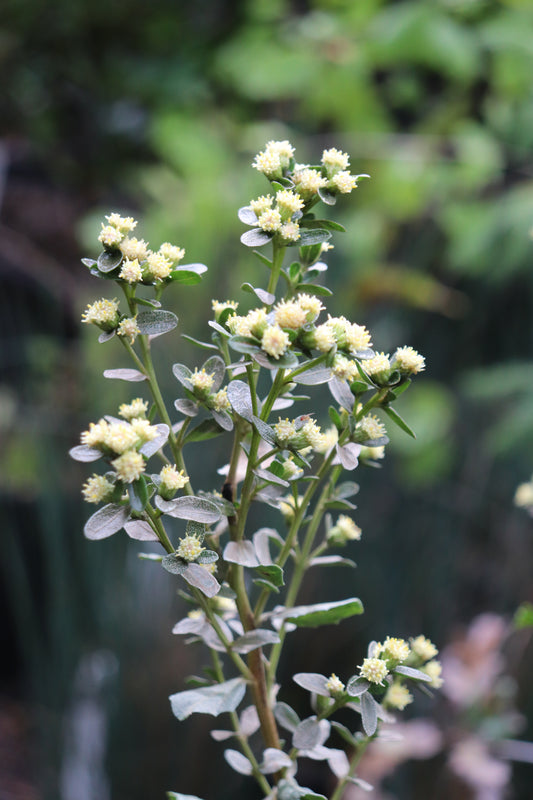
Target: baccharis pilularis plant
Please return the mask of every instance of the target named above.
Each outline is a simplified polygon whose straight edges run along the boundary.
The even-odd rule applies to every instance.
[[[370,644],[367,653],[346,677],[311,672],[295,674],[294,681],[310,694],[310,714],[302,720],[288,704],[276,678],[284,641],[294,628],[330,625],[363,613],[358,597],[298,606],[299,590],[309,567],[354,564],[335,551],[361,538],[361,530],[351,516],[357,484],[341,477],[360,465],[378,466],[388,442],[385,421],[414,434],[393,408],[397,398],[424,367],[424,358],[411,347],[399,346],[393,354],[374,351],[370,332],[361,322],[327,314],[324,301],[332,294],[322,283],[332,232],[344,230],[340,224],[315,214],[319,202],[333,207],[340,195],[349,194],[363,177],[350,174],[348,155],[334,148],[324,151],[320,165],[297,164],[289,141],[270,141],[252,165],[269,180],[268,191],[239,210],[239,219],[250,228],[240,237],[243,244],[257,249],[269,245],[269,254],[253,250],[270,275],[266,289],[243,284],[255,307],[243,309],[237,300],[213,300],[209,342],[194,342],[209,353],[199,365],[173,364],[177,398],[163,399],[150,352],[155,339],[178,326],[176,315],[160,306],[167,287],[198,283],[206,266],[183,263],[184,249],[165,242],[156,251],[134,234],[138,222],[113,212],[105,218],[99,238],[104,250],[96,260],[83,259],[93,276],[115,283],[114,299],[98,299],[87,307],[82,321],[99,327],[101,343],[117,336],[134,363],[133,368],[107,371],[105,376],[134,381],[146,391],[118,409],[118,414],[90,424],[71,454],[77,461],[103,461],[103,471],[88,478],[82,490],[86,502],[104,505],[86,522],[85,535],[92,540],[107,537],[123,529],[133,539],[159,541],[165,554],[150,558],[181,581],[192,610],[172,630],[210,648],[213,665],[204,678],[170,698],[173,713],[180,721],[195,712],[226,716],[232,730],[217,737],[234,736],[235,746],[225,750],[225,759],[236,772],[253,777],[266,798],[323,798],[297,782],[300,758],[326,761],[331,771],[331,800],[339,800],[348,782],[362,783],[355,771],[366,746],[379,734],[381,721],[390,721],[413,700],[412,688],[441,685],[437,648],[421,634],[407,641],[393,636]],[[228,463],[223,485],[193,486],[187,466],[188,445],[220,435],[227,438]],[[317,421],[309,395],[318,387],[331,393],[328,423]],[[279,521],[275,528],[257,525],[259,504],[266,504]],[[345,721],[334,720],[341,709]]]

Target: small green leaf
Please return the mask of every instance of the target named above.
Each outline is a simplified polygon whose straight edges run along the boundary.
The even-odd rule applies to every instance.
[[[183,285],[196,285],[202,282],[201,275],[194,271],[181,267],[172,270],[167,279],[170,282],[177,283]]]
[[[370,683],[364,679],[357,676],[353,676],[347,683],[346,688],[347,693],[351,696],[357,697],[362,695],[369,690]]]
[[[280,566],[273,564],[269,565],[260,565],[255,568],[255,572],[262,579],[271,583],[276,587],[280,587],[284,585],[284,574],[283,570]]]
[[[118,249],[112,250],[105,250],[98,256],[97,265],[100,272],[107,273],[112,271],[119,267],[123,258],[122,252]]]
[[[318,228],[342,232],[346,232],[346,230],[341,224],[331,220],[323,219],[301,219],[300,226],[313,229]]]
[[[238,212],[238,217],[240,221],[247,225],[252,226],[257,226],[258,217],[250,206],[239,208]]]
[[[244,291],[255,294],[258,299],[265,305],[270,306],[275,302],[275,295],[267,291],[260,288],[255,288],[249,283],[243,283],[240,288]]]
[[[300,750],[311,750],[315,747],[323,744],[329,734],[330,727],[330,723],[325,720],[320,721],[314,716],[303,720],[294,732],[292,742],[294,747]]]
[[[284,728],[292,732],[295,730],[300,723],[300,720],[296,712],[287,703],[281,702],[277,702],[274,707],[274,715],[278,723]]]
[[[273,429],[269,425],[259,418],[252,414],[252,424],[263,440],[267,442],[270,446],[275,446],[276,442],[275,435]]]
[[[263,254],[258,251],[253,251],[253,253],[261,262],[262,263],[270,269],[272,266],[272,261],[269,259]]]
[[[326,287],[319,285],[311,283],[304,283],[297,284],[299,285],[295,288],[299,291],[305,291],[315,295],[328,297],[332,296],[333,292]]]
[[[97,449],[84,445],[80,445],[74,447],[69,450],[70,457],[79,462],[92,462],[97,460],[102,457],[102,453]]]
[[[177,410],[187,416],[192,417],[196,416],[199,412],[199,408],[198,404],[191,400],[186,398],[179,398],[174,401],[174,405]]]
[[[337,624],[342,620],[363,613],[363,606],[361,602],[358,598],[351,598],[343,601],[296,607],[284,611],[279,615],[283,619],[293,623],[298,627],[316,627],[328,624]]]
[[[328,412],[329,416],[332,422],[338,430],[342,429],[342,423],[341,418],[336,408],[332,406],[328,406]]]
[[[215,716],[225,712],[235,711],[243,698],[246,690],[246,682],[239,677],[222,683],[207,687],[180,692],[170,696],[170,700],[173,714],[180,720],[184,720],[194,713],[205,713]]]
[[[158,541],[158,537],[149,524],[149,523],[143,520],[130,520],[125,523],[123,527],[130,538],[140,541]]]
[[[80,262],[89,268],[90,268],[94,267],[97,263],[97,261],[93,259],[89,258],[82,258]]]
[[[192,373],[190,369],[185,365],[179,363],[175,363],[172,367],[172,371],[177,380],[184,386],[189,389],[191,388],[190,380]]]
[[[143,511],[148,501],[148,491],[146,481],[143,475],[139,479],[128,485],[128,495],[131,508],[135,511],[139,513]]]
[[[293,680],[300,686],[308,691],[322,696],[329,697],[331,696],[329,691],[326,687],[328,680],[324,675],[317,673],[298,673],[293,676]]]
[[[257,567],[259,564],[252,541],[244,540],[239,541],[231,541],[227,543],[223,552],[223,559],[228,562],[237,564],[246,567]]]
[[[431,682],[432,678],[428,675],[420,670],[411,667],[400,665],[395,667],[393,671],[395,673],[403,675],[414,680],[427,682]]]
[[[174,553],[163,556],[161,563],[164,569],[168,572],[175,575],[182,575],[187,568],[188,564],[185,560],[178,556]]]
[[[325,189],[318,189],[318,194],[321,200],[326,204],[331,206],[335,205],[336,201],[336,195],[332,193]]]
[[[379,706],[369,692],[367,692],[363,694],[362,693],[360,702],[363,728],[367,736],[372,736],[376,732],[378,719],[378,712]]]
[[[416,435],[408,425],[398,413],[389,406],[383,406],[383,409],[385,412],[396,424],[399,427],[410,436],[416,440]]]
[[[138,314],[137,319],[137,324],[142,335],[159,336],[175,328],[178,324],[178,318],[173,312],[155,309],[150,311],[145,311]]]
[[[204,498],[192,496],[183,496],[172,501],[165,505],[164,510],[167,515],[176,518],[184,519],[206,524],[212,524],[216,522],[220,519],[221,515],[220,511],[214,503]]]
[[[233,650],[241,654],[247,654],[252,651],[261,647],[280,642],[279,635],[274,631],[266,629],[256,629],[246,633],[234,640],[232,647]]]
[[[248,337],[236,335],[232,335],[229,339],[229,344],[231,348],[237,352],[245,354],[254,354],[261,350],[258,342],[251,337]]]
[[[253,415],[253,411],[251,395],[249,386],[241,380],[233,380],[228,385],[227,393],[230,404],[235,412],[246,420],[251,422]]]
[[[223,430],[214,419],[205,419],[195,427],[189,430],[184,440],[184,444],[208,440],[216,437],[222,434]]]
[[[193,337],[186,334],[181,334],[182,338],[203,349],[212,350],[218,351],[218,349],[215,345],[198,340]]]

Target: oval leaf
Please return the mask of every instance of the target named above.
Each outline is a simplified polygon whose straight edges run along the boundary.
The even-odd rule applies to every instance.
[[[376,732],[378,717],[378,705],[370,693],[367,692],[362,695],[360,700],[363,729],[368,736],[372,736]]]
[[[100,254],[97,261],[97,265],[100,272],[107,273],[117,268],[122,263],[123,256],[122,252],[118,249],[114,250],[104,251]]]
[[[254,650],[264,646],[280,642],[279,636],[276,632],[266,629],[256,629],[246,633],[239,637],[233,642],[232,649],[241,654],[246,654]]]
[[[268,306],[272,305],[275,301],[275,295],[263,289],[254,287],[249,283],[245,283],[241,285],[241,289],[248,292],[253,293],[259,299],[261,303]]]
[[[137,324],[142,335],[146,335],[157,336],[165,333],[175,328],[178,323],[178,319],[173,312],[162,310],[152,310],[139,313],[137,317]]]
[[[69,452],[70,457],[79,462],[90,462],[95,461],[102,457],[102,453],[96,449],[83,444],[70,449]]]
[[[331,233],[327,230],[323,228],[317,228],[315,229],[305,229],[301,230],[300,238],[298,241],[298,246],[309,246],[323,243],[328,241],[331,237]]]
[[[202,593],[208,597],[213,597],[220,591],[220,585],[214,576],[204,567],[199,564],[190,563],[182,573],[182,577],[191,585],[199,589]]]
[[[240,240],[242,243],[249,247],[259,247],[269,243],[272,239],[272,234],[267,233],[260,228],[254,228],[248,231],[247,231],[241,235]]]
[[[237,772],[243,775],[251,775],[253,771],[252,765],[248,758],[238,751],[231,749],[226,749],[224,752],[224,757],[228,764]]]
[[[287,704],[283,702],[277,702],[274,707],[274,715],[278,724],[289,731],[294,732],[300,723],[300,720],[296,712]]]
[[[238,217],[240,221],[247,225],[252,226],[256,226],[257,224],[258,217],[250,206],[246,207],[241,207],[238,211]]]
[[[355,676],[348,681],[346,686],[346,690],[349,695],[354,697],[363,695],[369,688],[369,682],[362,678]]]
[[[193,496],[184,496],[172,501],[172,507],[166,509],[165,513],[172,517],[208,524],[216,523],[222,515],[216,505],[207,499]]]
[[[235,412],[246,420],[252,422],[253,412],[252,401],[249,386],[241,380],[233,380],[228,385],[227,393],[230,404]]]
[[[91,516],[84,526],[84,534],[88,539],[97,540],[109,537],[120,530],[129,517],[130,511],[129,507],[116,504],[108,504],[100,509]]]
[[[414,680],[427,682],[431,682],[431,677],[425,673],[420,670],[411,667],[400,665],[393,670],[394,672],[405,676]]]
[[[123,527],[130,538],[141,541],[159,541],[157,536],[151,527],[146,521],[140,520],[130,520],[125,523]]]
[[[285,610],[279,615],[284,619],[295,624],[298,627],[316,627],[327,624],[336,624],[346,618],[363,613],[363,606],[361,602],[358,598],[352,598],[342,601],[305,606],[300,606]]]
[[[289,755],[281,750],[276,748],[266,748],[263,754],[263,761],[260,767],[260,771],[264,774],[271,774],[285,768],[290,768],[293,766],[293,762]]]
[[[324,676],[318,673],[298,673],[293,676],[293,680],[301,687],[309,691],[322,696],[330,697],[330,693],[326,687],[328,679]]]
[[[185,398],[183,399],[176,399],[174,403],[175,408],[180,412],[186,415],[186,416],[193,417],[197,415],[199,411],[199,406],[191,400]]]
[[[339,405],[351,413],[354,405],[354,397],[347,383],[336,378],[333,377],[329,385],[329,389],[332,395]]]
[[[103,377],[110,379],[118,379],[131,382],[139,382],[147,379],[145,375],[136,369],[122,368],[120,369],[108,369],[103,372]]]
[[[358,464],[358,457],[361,450],[361,446],[354,443],[348,443],[342,446],[336,445],[336,451],[339,461],[346,470],[350,471],[356,468]]]
[[[142,446],[139,451],[141,454],[148,458],[152,456],[164,446],[168,438],[169,432],[169,428],[165,423],[160,423],[156,425],[159,434],[153,439]]]
[[[311,750],[316,747],[324,744],[329,735],[330,729],[330,723],[326,720],[319,721],[313,716],[302,721],[293,734],[293,746],[300,750]]]
[[[255,567],[259,566],[259,561],[256,555],[252,542],[244,540],[236,542],[229,541],[225,547],[223,554],[223,559],[231,563],[235,563],[247,567]]]
[[[170,696],[170,700],[173,714],[180,720],[184,720],[194,713],[205,713],[215,716],[225,712],[235,711],[244,696],[246,689],[245,681],[239,677],[216,685],[180,692]]]

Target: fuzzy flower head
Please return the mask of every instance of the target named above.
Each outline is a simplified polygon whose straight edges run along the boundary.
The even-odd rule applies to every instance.
[[[436,689],[442,688],[443,683],[443,679],[441,678],[442,668],[441,663],[437,660],[433,660],[428,662],[420,668],[422,672],[426,673],[430,677],[431,681],[429,683],[430,686]]]
[[[120,278],[131,284],[140,282],[142,281],[143,273],[137,258],[131,259],[125,258],[122,263],[121,269],[119,275]]]
[[[275,320],[277,324],[283,328],[287,328],[297,330],[307,323],[307,313],[297,300],[283,300],[275,306]]]
[[[134,237],[129,237],[121,241],[120,248],[125,258],[141,262],[147,259],[149,251],[147,243],[142,239],[140,240]]]
[[[114,490],[114,484],[109,481],[105,476],[95,474],[87,480],[82,489],[82,492],[85,502],[97,504],[109,500]]]
[[[109,424],[106,420],[102,419],[97,423],[90,423],[88,430],[81,432],[81,443],[89,447],[100,449],[105,446],[105,443],[109,427]]]
[[[282,462],[283,474],[283,480],[295,480],[299,478],[303,475],[303,469],[296,464],[292,456],[291,456]]]
[[[357,363],[341,354],[336,354],[333,362],[332,371],[335,377],[341,380],[346,380],[352,383],[358,375]]]
[[[117,330],[117,335],[121,336],[128,340],[130,344],[133,344],[137,335],[140,334],[140,329],[138,325],[135,317],[131,318],[124,318],[119,324]]]
[[[143,474],[145,467],[145,462],[143,456],[134,450],[128,450],[116,459],[111,462],[116,471],[118,478],[125,483],[132,483],[138,479]]]
[[[294,242],[300,240],[300,228],[298,222],[294,221],[288,221],[283,223],[279,229],[279,233],[283,240],[289,242]]]
[[[372,346],[371,336],[365,326],[359,325],[356,323],[350,323],[346,328],[345,334],[346,338],[347,348],[352,355],[356,355],[359,351],[366,350]]]
[[[172,270],[172,262],[159,252],[148,254],[144,268],[144,279],[150,281],[162,281],[169,277]]]
[[[421,634],[410,641],[412,653],[425,662],[435,658],[438,654],[438,650],[432,642]]]
[[[410,656],[410,649],[408,644],[401,638],[387,637],[385,641],[382,644],[378,645],[378,650],[382,658],[388,661],[396,662],[395,664],[404,662]]]
[[[319,446],[314,448],[316,452],[323,454],[327,453],[337,444],[338,438],[338,429],[333,425],[321,434],[321,441]]]
[[[514,499],[514,504],[519,508],[524,508],[526,509],[533,508],[533,477],[530,482],[519,484],[515,492]]]
[[[344,194],[351,193],[352,190],[357,187],[356,177],[348,171],[342,170],[343,171],[336,172],[331,179],[328,186],[333,192],[338,192]]]
[[[382,684],[389,671],[386,662],[379,658],[365,658],[362,666],[359,667],[360,673],[360,677],[364,678],[372,683],[383,685]]]
[[[367,447],[363,446],[360,451],[359,458],[360,461],[377,461],[383,459],[385,456],[385,446]]]
[[[276,201],[277,207],[283,219],[289,219],[304,207],[304,202],[301,196],[296,192],[284,189],[277,192],[276,197]]]
[[[295,500],[293,495],[288,495],[279,501],[279,508],[287,524],[290,524],[293,520],[296,508]]]
[[[250,334],[251,335],[257,338],[262,338],[263,335],[268,325],[268,322],[266,309],[262,308],[254,309],[250,310],[246,317],[247,322]]]
[[[164,499],[169,500],[174,496],[175,492],[185,487],[189,480],[188,476],[184,472],[183,470],[177,470],[176,465],[172,465],[166,464],[161,470],[159,474],[161,481],[159,487],[159,493]]]
[[[350,164],[349,155],[335,148],[331,148],[323,151],[321,162],[325,168],[328,176],[330,178],[335,174],[342,170],[347,170]]]
[[[404,346],[397,349],[393,357],[392,364],[392,368],[399,370],[402,375],[407,376],[419,373],[425,369],[425,358],[421,355],[413,348],[408,346]]]
[[[403,710],[408,705],[413,702],[413,696],[404,685],[397,682],[394,682],[387,690],[384,699],[384,704],[388,707],[394,709]]]
[[[364,370],[375,382],[379,384],[387,381],[390,375],[391,367],[389,356],[382,352],[376,354],[373,358],[365,360],[364,365]]]
[[[159,250],[159,254],[164,258],[171,262],[172,266],[176,266],[185,256],[185,251],[184,249],[166,242],[160,246]]]
[[[341,514],[338,518],[336,524],[329,529],[327,533],[327,539],[328,543],[336,545],[345,545],[348,541],[359,540],[361,539],[362,531],[354,522],[351,518],[346,515]]]
[[[312,346],[323,353],[329,352],[336,344],[336,340],[334,331],[328,323],[324,323],[316,327],[313,333],[313,341]]]
[[[255,157],[252,166],[260,172],[270,179],[282,177],[283,170],[287,168],[294,152],[294,148],[287,139],[282,141],[269,141],[266,145],[264,151],[259,152]]]
[[[288,334],[277,324],[273,325],[269,325],[264,332],[261,341],[261,347],[270,356],[277,360],[286,352],[290,344],[290,339]]]
[[[96,325],[106,332],[110,332],[114,330],[118,323],[118,310],[119,304],[116,299],[110,301],[106,299],[102,299],[88,305],[82,316],[82,323],[91,323]]]
[[[307,322],[313,322],[324,308],[323,304],[317,296],[305,293],[301,293],[296,297],[296,301],[301,309],[305,312]]]
[[[330,695],[334,697],[343,694],[345,687],[344,683],[339,679],[335,673],[332,673],[330,677],[327,681],[325,687],[329,691]]]
[[[136,398],[128,404],[121,404],[119,408],[119,415],[127,420],[131,420],[135,418],[145,418],[148,408],[148,401],[146,401],[141,398]]]
[[[294,172],[293,179],[298,193],[306,202],[314,198],[320,189],[324,188],[327,184],[327,178],[321,175],[319,171],[311,168],[303,167]]]
[[[104,443],[105,447],[117,455],[122,453],[137,446],[138,442],[138,437],[130,422],[118,422],[109,425],[105,436]]]
[[[136,220],[132,217],[123,217],[117,213],[114,212],[106,216],[107,224],[117,229],[122,233],[125,234],[132,232],[138,224]]]
[[[224,301],[212,300],[212,307],[216,321],[218,321],[222,312],[229,308],[236,312],[239,304],[238,301],[231,301],[233,300]]]
[[[247,317],[235,314],[232,314],[227,318],[226,323],[227,328],[233,335],[250,336],[251,334],[249,321]]]
[[[133,418],[130,423],[132,429],[137,437],[137,446],[141,446],[157,437],[159,433],[157,426],[151,424],[147,419],[141,418]]]
[[[258,198],[250,201],[250,207],[257,217],[259,217],[266,211],[272,208],[273,198],[269,195],[263,195]]]
[[[375,441],[380,439],[386,436],[386,428],[375,415],[369,414],[365,416],[357,423],[353,439],[360,443]]]
[[[182,538],[176,551],[177,555],[186,561],[189,562],[195,561],[205,548],[201,544],[200,540],[195,535],[187,535]]]
[[[227,393],[227,387],[224,387],[210,397],[210,404],[213,409],[218,412],[227,411],[231,408]]]
[[[124,238],[124,234],[117,228],[111,225],[104,225],[102,222],[102,228],[98,238],[104,247],[110,249],[115,249],[119,247]]]
[[[195,395],[201,399],[206,399],[210,392],[214,382],[214,373],[207,373],[203,367],[201,370],[195,369],[193,374],[187,379]]]
[[[282,226],[282,220],[280,212],[276,209],[266,209],[258,218],[258,224],[261,229],[266,232],[277,232]]]

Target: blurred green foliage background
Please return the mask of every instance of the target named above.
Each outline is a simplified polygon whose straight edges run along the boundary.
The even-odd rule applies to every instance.
[[[324,147],[336,146],[351,153],[353,170],[373,176],[338,208],[349,233],[336,236],[327,284],[337,293],[327,308],[368,326],[380,351],[409,343],[426,355],[428,367],[399,409],[418,433],[417,442],[393,435],[383,470],[363,472],[356,520],[365,532],[356,557],[360,571],[308,585],[308,596],[355,590],[367,608],[356,632],[342,625],[318,648],[298,633],[290,652],[291,668],[350,675],[368,638],[424,632],[441,646],[477,614],[489,610],[509,617],[523,600],[533,600],[531,520],[512,503],[515,486],[531,475],[533,434],[533,283],[531,230],[533,220],[533,6],[525,0],[199,0],[191,4],[176,0],[55,0],[5,0],[0,17],[1,200],[0,231],[0,465],[2,598],[7,609],[0,635],[4,647],[1,745],[10,765],[3,796],[17,800],[162,797],[165,788],[218,798],[245,791],[227,771],[202,719],[179,726],[168,711],[166,695],[180,688],[186,675],[201,668],[201,657],[168,635],[180,612],[173,579],[137,562],[133,544],[118,538],[97,544],[84,541],[80,530],[88,513],[78,493],[87,471],[65,457],[82,428],[131,396],[132,388],[101,379],[102,369],[126,364],[117,344],[96,345],[94,330],[82,330],[78,319],[85,304],[103,291],[79,264],[80,256],[94,253],[102,214],[122,210],[140,218],[142,234],[156,244],[167,239],[186,248],[188,260],[207,263],[210,270],[202,286],[175,290],[171,300],[184,332],[205,339],[211,298],[240,298],[240,283],[264,284],[263,268],[240,243],[236,209],[267,188],[249,163],[269,138],[290,138],[300,161],[315,161]],[[447,797],[444,755],[425,768],[403,768],[389,786],[395,798]],[[526,677],[533,661],[529,638],[514,669],[524,739],[533,737],[533,701]],[[168,392],[176,391],[168,369],[173,361],[199,364],[205,355],[177,336],[159,352]],[[103,750],[88,759],[75,728],[82,703],[93,710],[93,730]],[[513,772],[513,798],[528,798],[532,767],[517,764]],[[213,465],[226,461],[225,443],[215,440]],[[206,468],[199,449],[196,471]]]

